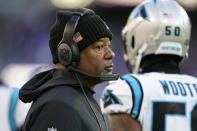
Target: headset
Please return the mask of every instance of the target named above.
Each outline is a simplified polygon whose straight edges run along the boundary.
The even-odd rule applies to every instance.
[[[73,67],[76,67],[78,62],[79,62],[80,54],[79,50],[76,43],[73,40],[73,36],[75,32],[75,30],[77,26],[78,22],[82,16],[94,14],[94,11],[89,9],[83,8],[81,8],[77,10],[72,12],[71,13],[72,16],[71,17],[67,23],[64,30],[62,39],[58,45],[57,48],[58,53],[58,58],[61,64],[62,64],[67,67],[70,65]]]
[[[117,80],[119,77],[119,75],[115,73],[116,74],[102,75],[93,75],[83,72],[76,68],[80,58],[80,53],[77,45],[73,40],[73,36],[79,20],[80,20],[80,18],[86,15],[91,15],[95,14],[93,10],[85,8],[80,8],[75,11],[72,11],[71,13],[71,17],[67,23],[64,30],[62,39],[58,45],[57,48],[58,59],[60,62],[62,64],[67,67],[68,70],[74,72],[76,72],[90,78],[94,78],[96,82],[97,81],[100,82],[113,80]]]

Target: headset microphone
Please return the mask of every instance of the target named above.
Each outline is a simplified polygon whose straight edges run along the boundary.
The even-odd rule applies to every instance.
[[[119,77],[119,75],[115,73],[114,74],[100,75],[93,75],[83,72],[78,69],[71,66],[68,66],[68,70],[75,72],[90,78],[93,78],[98,81],[105,82],[103,81],[108,81],[117,80]]]

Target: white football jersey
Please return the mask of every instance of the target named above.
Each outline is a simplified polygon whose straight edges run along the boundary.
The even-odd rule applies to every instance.
[[[18,98],[19,89],[17,88],[11,88],[0,86],[0,121],[0,131],[17,131],[18,128],[22,128],[21,127],[25,120],[26,115],[31,105],[30,103],[26,104],[21,101]]]
[[[104,114],[117,113],[125,113],[129,114],[134,118],[139,121],[142,127],[143,131],[197,131],[197,79],[194,77],[186,75],[174,74],[169,74],[159,73],[153,72],[155,73],[135,74],[129,74],[121,76],[119,80],[111,82],[109,84],[105,89],[102,95],[100,102],[101,109]]]

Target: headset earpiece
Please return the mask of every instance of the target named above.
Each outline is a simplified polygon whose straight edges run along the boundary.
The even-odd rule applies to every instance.
[[[60,63],[61,63],[66,66],[70,64],[72,60],[72,53],[71,49],[69,45],[65,43],[61,43],[60,45],[59,43],[58,50],[58,56]]]
[[[59,44],[58,43],[57,50],[58,58],[59,62],[65,66],[69,66],[70,65],[76,67],[77,63],[79,62],[80,54],[77,44],[73,41],[73,36],[79,20],[82,16],[91,14],[95,14],[93,13],[95,12],[89,9],[83,8],[81,8],[79,9],[70,13],[73,15],[71,17],[67,23],[64,30],[62,39]]]

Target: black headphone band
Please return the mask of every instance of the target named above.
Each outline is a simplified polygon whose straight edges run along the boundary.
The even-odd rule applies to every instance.
[[[64,42],[68,43],[72,43],[72,38],[74,33],[79,20],[81,16],[77,15],[72,15],[70,19],[67,23],[64,30],[63,35],[61,42],[61,43]]]

